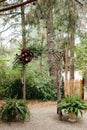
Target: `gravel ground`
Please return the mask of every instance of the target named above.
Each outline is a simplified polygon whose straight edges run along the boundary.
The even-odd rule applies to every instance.
[[[62,121],[61,122],[58,118],[58,115],[56,113],[56,105],[52,105],[50,106],[38,107],[34,108],[36,107],[32,107],[30,108],[31,114],[31,119],[26,121],[23,123],[16,122],[9,124],[0,122],[0,130],[87,130],[87,113],[85,113],[83,117],[78,119],[78,122],[73,123]]]

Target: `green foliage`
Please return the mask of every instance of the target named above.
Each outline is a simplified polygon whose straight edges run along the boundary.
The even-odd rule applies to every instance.
[[[11,69],[11,67],[7,67],[9,68],[4,68],[4,71],[2,71],[2,75],[3,75],[2,79],[0,81],[0,99],[7,98],[15,98],[13,97],[21,98],[22,96],[21,97],[22,93],[22,89],[21,91],[22,86],[21,79],[20,81],[21,75],[21,73],[19,68],[14,69],[16,70]],[[5,74],[4,72],[5,70]]]
[[[49,76],[49,67],[47,65],[47,58],[44,54],[43,57],[45,60],[42,61],[42,69],[40,69],[39,65],[39,61],[37,59],[30,63],[26,68],[26,95],[27,99],[31,99],[48,100],[56,100],[57,93],[56,90],[54,80],[54,78]],[[22,83],[21,79],[22,75],[22,67],[19,66],[14,69],[13,69],[11,64],[12,62],[9,63],[7,67],[2,64],[1,64],[3,68],[0,69],[0,99],[13,98],[21,99],[22,97]],[[36,58],[41,55],[43,51],[47,50],[46,49],[46,47],[43,47],[43,49],[40,45],[36,44],[32,45],[30,45],[30,49],[35,52],[34,53],[35,58]],[[20,48],[21,50],[21,47]]]
[[[23,100],[9,99],[2,107],[0,110],[0,119],[3,121],[11,122],[14,121],[24,121],[28,115],[30,118],[30,112],[27,106],[27,103]]]
[[[2,81],[4,77],[5,78],[6,78],[6,74],[5,70],[7,69],[6,63],[6,59],[4,55],[0,55],[0,81]]]
[[[30,85],[27,87],[27,99],[32,99],[47,100],[56,100],[57,97],[55,96],[57,95],[56,90],[54,85],[54,81],[52,77],[48,78],[49,79],[44,79],[40,77],[38,78],[40,79],[36,79],[38,80],[33,82],[35,83],[31,82],[26,82]]]
[[[85,104],[85,103],[82,99],[81,100],[79,96],[75,95],[73,96],[67,96],[58,104],[58,108],[59,110],[63,110],[63,109],[68,113],[74,113],[77,117],[79,113],[80,114],[82,115],[83,114],[83,110],[87,110],[87,104]]]
[[[18,99],[22,98],[22,84],[20,79],[7,79],[3,81],[0,85],[0,99],[10,98],[14,98],[17,97]]]
[[[13,98],[17,97],[19,99],[23,98],[22,97],[22,84],[21,79],[18,78],[18,79],[13,78],[11,79],[8,78],[4,80],[0,85],[0,99],[7,98]]]
[[[41,54],[46,50],[46,46],[42,47],[41,45],[37,44],[32,44],[28,47],[29,51],[30,49],[31,51],[34,55],[35,58],[39,58],[37,57],[42,55]]]
[[[26,97],[27,99],[31,99],[48,100],[56,100],[57,93],[56,90],[54,80],[54,78],[49,76],[48,74],[48,70],[46,66],[45,67],[42,71],[40,69],[39,71],[38,62],[36,63],[34,60],[34,64],[28,64],[31,66],[27,66],[26,71],[27,72],[26,79]],[[12,70],[9,69],[6,73],[7,73],[6,78],[5,77],[1,83],[0,81],[0,99],[7,98],[13,98],[17,97],[15,98],[20,99],[22,98],[22,84],[20,70],[21,69],[17,68]]]
[[[75,52],[76,50],[76,54],[75,61],[76,69],[80,70],[83,74],[87,71],[87,39],[83,40],[84,41],[80,44],[76,45],[76,49]]]
[[[54,77],[49,76],[49,74],[48,69],[45,65],[41,71],[39,68],[40,67],[34,67],[38,65],[34,63],[32,66],[29,66],[29,70],[27,67],[28,73],[26,82],[27,90],[27,99],[32,99],[47,100],[56,100],[57,98],[57,91],[55,87],[55,81]]]

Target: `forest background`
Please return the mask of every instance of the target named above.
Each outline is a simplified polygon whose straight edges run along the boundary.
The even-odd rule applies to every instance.
[[[14,67],[14,59],[16,54],[20,54],[21,49],[26,45],[25,49],[31,46],[38,48],[47,48],[43,52],[38,58],[34,58],[33,61],[26,65],[26,99],[30,99],[51,100],[57,100],[57,94],[60,95],[60,88],[62,81],[62,73],[65,72],[65,81],[68,77],[68,70],[70,73],[70,80],[74,78],[74,73],[77,69],[81,72],[82,76],[86,79],[87,73],[86,75],[87,69],[87,14],[86,1],[82,0],[79,2],[75,0],[38,0],[33,2],[14,9],[0,12],[0,99],[11,98],[23,98],[23,86],[22,82],[23,70],[22,64]],[[17,1],[19,0],[12,1],[14,0],[8,0],[0,3],[0,8],[7,7],[15,4],[19,4],[20,2],[24,2],[23,0]],[[61,55],[62,51],[64,55]],[[58,95],[58,100],[60,97]]]

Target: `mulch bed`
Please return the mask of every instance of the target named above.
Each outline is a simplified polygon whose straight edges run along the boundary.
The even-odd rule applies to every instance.
[[[27,101],[29,102],[28,105],[29,108],[33,108],[31,107],[35,108],[48,107],[52,106],[57,104],[56,101],[46,101],[42,102],[44,101],[32,100]]]
[[[27,100],[28,102],[28,107],[31,108],[36,108],[45,107],[49,107],[57,104],[56,101],[46,101],[32,100]],[[7,101],[5,100],[0,100],[0,107],[2,107],[2,105]]]

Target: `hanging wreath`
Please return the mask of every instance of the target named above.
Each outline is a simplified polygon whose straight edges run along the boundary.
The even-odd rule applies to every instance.
[[[16,54],[17,58],[17,60],[18,62],[23,64],[27,64],[32,61],[33,57],[34,59],[34,54],[28,49],[22,49],[22,50],[20,55]]]
[[[21,50],[21,54],[20,55],[16,54],[16,56],[14,60],[13,65],[15,67],[20,64],[23,65],[25,65],[32,61],[33,58],[39,58],[37,57],[41,56],[42,52],[46,50],[46,47],[44,47],[46,46],[42,47],[39,45],[33,44],[28,47],[29,48],[23,49]]]

